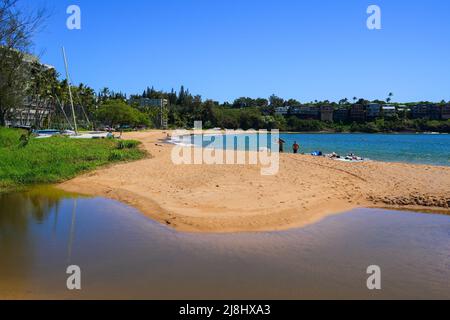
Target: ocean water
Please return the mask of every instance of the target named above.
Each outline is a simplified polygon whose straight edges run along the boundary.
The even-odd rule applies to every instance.
[[[178,232],[143,216],[136,210],[118,202],[101,198],[85,198],[53,191],[49,189],[0,196],[0,299],[28,298],[75,299],[278,299],[450,299],[450,216],[362,209],[329,217],[313,225],[287,231],[231,234],[194,234]],[[66,268],[74,264],[81,268],[81,291],[68,291],[66,285]],[[382,291],[367,290],[367,268],[373,265],[381,267]]]
[[[302,147],[302,152],[309,153],[316,151],[321,151],[325,153],[335,152],[342,155],[353,153],[363,157],[380,161],[413,163],[450,166],[450,135],[410,134],[282,134],[281,137],[286,141],[289,148],[296,140]]]
[[[441,135],[425,134],[306,134],[286,134],[282,133],[279,137],[286,141],[285,152],[291,152],[292,146],[296,141],[301,147],[300,153],[304,153],[309,154],[315,151],[321,151],[325,154],[335,152],[341,155],[345,155],[353,153],[364,158],[378,161],[411,163],[435,165],[450,166],[450,135],[440,134]],[[224,139],[236,139],[235,143],[230,144],[237,149],[248,149],[248,144],[242,138],[237,135],[231,135]],[[221,144],[219,140],[213,136],[205,136],[202,143],[204,147],[216,145],[217,146]],[[190,136],[186,136],[181,140],[185,143],[191,143],[195,145],[200,145],[199,139],[194,139]],[[258,145],[258,148],[275,146],[274,139],[269,138],[267,144]]]

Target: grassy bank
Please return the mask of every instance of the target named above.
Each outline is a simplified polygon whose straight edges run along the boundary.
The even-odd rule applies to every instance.
[[[139,143],[135,141],[100,140],[70,139],[62,137],[57,137],[46,139],[30,139],[27,144],[22,144],[20,138],[25,132],[21,130],[8,129],[0,127],[0,193],[22,188],[34,184],[45,184],[61,182],[72,178],[80,174],[107,164],[123,161],[137,160],[145,157],[145,152],[138,148]]]

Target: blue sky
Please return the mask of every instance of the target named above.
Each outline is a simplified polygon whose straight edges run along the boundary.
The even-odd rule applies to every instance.
[[[75,83],[82,82],[97,89],[104,87],[128,93],[140,93],[147,85],[164,90],[177,89],[183,84],[194,93],[220,101],[231,101],[239,96],[267,97],[273,94],[302,101],[363,97],[368,99],[385,98],[389,92],[394,92],[394,101],[450,100],[450,0],[270,0],[112,0],[25,0],[29,7],[44,3],[52,13],[45,29],[36,38],[35,50],[44,62],[56,66],[60,73],[64,72],[60,46],[65,46],[68,54],[72,77]],[[67,7],[73,4],[79,5],[82,13],[82,30],[71,30],[66,29]],[[379,5],[382,11],[382,30],[367,30],[367,7],[372,4]]]

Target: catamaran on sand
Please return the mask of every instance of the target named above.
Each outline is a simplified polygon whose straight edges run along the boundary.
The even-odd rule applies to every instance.
[[[65,136],[74,139],[101,139],[114,138],[112,132],[99,131],[95,131],[79,133],[77,125],[74,106],[72,92],[71,87],[71,83],[69,75],[68,66],[65,49],[62,48],[66,72],[66,77],[68,85],[69,96],[71,105],[73,121],[73,130],[57,130],[53,129],[39,130],[32,131],[36,135],[36,139],[44,139],[56,136]],[[87,118],[88,123],[91,122]],[[67,122],[69,121],[66,115]],[[87,117],[85,111],[84,113]]]

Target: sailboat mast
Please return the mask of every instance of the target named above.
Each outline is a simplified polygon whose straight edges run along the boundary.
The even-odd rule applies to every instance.
[[[63,54],[65,66],[66,76],[67,81],[68,85],[70,101],[71,105],[72,113],[73,117],[75,134],[78,135],[78,130],[76,121],[76,117],[74,107],[72,92],[71,87],[71,82],[69,76],[68,66],[65,49],[66,48],[62,47]]]

